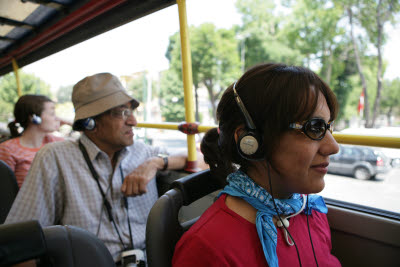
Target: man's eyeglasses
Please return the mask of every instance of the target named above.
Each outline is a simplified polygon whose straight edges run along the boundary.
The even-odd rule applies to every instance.
[[[110,113],[113,117],[121,119],[122,118],[125,122],[128,118],[128,117],[132,116],[134,112],[133,110],[129,108],[124,108],[126,109],[114,109],[110,110]]]
[[[332,134],[333,130],[333,121],[331,121],[327,123],[321,118],[312,118],[308,120],[300,123],[293,123],[289,124],[289,128],[299,130],[312,140],[319,140],[323,139],[325,135],[327,130],[329,130]]]

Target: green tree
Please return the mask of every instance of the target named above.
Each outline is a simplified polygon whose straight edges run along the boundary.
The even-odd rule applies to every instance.
[[[272,0],[238,0],[236,5],[243,18],[243,26],[238,28],[238,34],[242,40],[242,47],[245,47],[245,62],[246,68],[256,63],[266,61],[277,61],[289,64],[304,65],[314,70],[332,87],[338,97],[340,108],[339,118],[345,119],[355,115],[358,98],[363,90],[365,102],[364,114],[367,127],[372,127],[379,108],[382,88],[382,76],[384,72],[384,62],[382,62],[382,46],[385,40],[384,25],[390,22],[394,25],[396,16],[400,8],[398,0],[314,0],[281,1],[281,6],[277,6],[277,2]],[[371,47],[375,47],[377,52],[371,51]],[[372,109],[370,102],[375,102]],[[358,77],[353,76],[357,73]]]
[[[386,37],[384,30],[385,23],[391,22],[394,26],[395,22],[395,14],[400,11],[400,3],[396,0],[366,0],[361,2],[361,4],[365,4],[360,8],[360,18],[361,24],[366,30],[371,43],[375,46],[377,53],[376,90],[376,95],[374,103],[372,120],[371,125],[373,127],[379,111],[380,109],[381,92],[383,88],[383,72],[384,74],[382,56],[383,44],[385,43]]]
[[[8,74],[0,77],[0,120],[5,121],[13,117],[12,113],[13,111],[14,105],[18,99],[17,86],[15,77],[13,72]],[[51,96],[50,91],[50,86],[44,82],[44,81],[32,74],[25,73],[21,71],[19,73],[21,85],[21,90],[22,94],[40,94],[48,96]]]
[[[350,96],[354,90],[355,87],[352,79],[357,72],[355,63],[350,56],[344,55],[341,49],[335,49],[333,56],[335,59],[333,67],[334,78],[331,82],[330,85],[337,97],[338,102],[339,106],[339,111],[338,115],[337,120],[348,119],[353,115],[355,115],[355,109],[348,112],[346,108],[350,103],[354,105],[354,99],[350,99]],[[343,55],[341,62],[336,62],[338,58],[340,60]],[[358,97],[360,94],[358,92]]]
[[[282,14],[278,13],[275,1],[271,0],[237,0],[236,6],[243,19],[243,26],[237,29],[238,36],[241,43],[240,48],[242,57],[242,61],[244,60],[245,69],[259,63],[268,62],[284,62],[288,64],[302,64],[304,57],[301,52],[291,47],[286,35],[282,30],[284,20]]]
[[[339,56],[338,50],[342,53],[347,51],[343,49],[343,43],[349,43],[345,38],[341,38],[345,32],[344,28],[339,24],[343,15],[343,8],[338,5],[333,5],[330,1],[324,0],[320,1],[306,0],[299,0],[294,3],[291,13],[283,27],[283,33],[288,41],[291,48],[300,51],[301,54],[305,56],[305,62],[302,63],[310,68],[312,63],[322,66],[319,72],[323,79],[329,84],[336,78],[335,74],[339,75],[341,73],[334,73],[334,66],[341,62],[335,56]]]
[[[233,29],[228,30],[224,29],[218,29],[212,24],[206,23],[196,27],[190,27],[190,39],[193,79],[193,83],[195,88],[196,108],[196,120],[199,120],[197,90],[202,86],[206,87],[209,96],[213,118],[216,120],[216,105],[224,89],[239,77],[240,73],[240,60],[238,52],[238,43],[235,37],[235,33]],[[182,79],[182,71],[180,47],[179,35],[177,33],[170,37],[170,42],[167,51],[166,56],[170,61],[170,68],[177,73],[180,80]]]
[[[148,102],[148,96],[150,99],[159,98],[159,87],[158,83],[155,83],[152,78],[147,71],[142,71],[129,76],[123,76],[123,78],[127,83],[127,91],[136,99],[141,103],[139,108],[137,109],[137,113],[136,115],[145,121],[151,120],[152,119],[146,116],[149,115],[147,108]],[[148,89],[151,85],[151,91],[149,95]],[[150,109],[151,111],[151,106]]]
[[[142,102],[144,102],[147,100],[145,98],[144,100],[145,92],[147,89],[147,81],[146,74],[147,73],[143,72],[142,73],[138,73],[130,80],[129,81],[127,85],[127,91],[132,95],[138,100]]]
[[[395,15],[400,11],[400,3],[396,0],[359,0],[355,1],[344,1],[343,5],[347,11],[347,15],[350,26],[350,35],[353,42],[353,46],[361,83],[363,88],[364,96],[366,127],[374,127],[376,117],[379,110],[381,95],[384,69],[382,57],[382,45],[384,44],[386,37],[384,30],[385,23],[390,22],[395,25]],[[377,66],[375,74],[376,86],[371,88],[376,88],[374,96],[370,96],[368,88],[371,87],[366,80],[364,70],[364,63],[361,58],[359,50],[360,44],[360,40],[362,40],[368,44],[372,44],[376,48],[377,52],[374,63],[372,64]],[[370,115],[370,102],[375,98],[372,119]],[[357,38],[354,28],[358,26],[358,31],[362,34],[361,38]],[[338,0],[337,2],[341,3],[342,1]]]
[[[178,73],[172,69],[164,71],[161,75],[160,105],[163,119],[169,122],[180,122],[185,121],[185,116],[184,97],[182,79],[178,77]]]
[[[62,103],[71,102],[72,93],[73,87],[73,85],[69,85],[65,86],[60,86],[56,94],[57,100],[58,103]]]
[[[345,12],[341,5],[335,5],[332,1],[326,0],[314,1],[310,0],[284,1],[284,6],[277,6],[276,2],[271,0],[238,0],[237,5],[239,12],[243,14],[243,27],[239,29],[240,35],[247,36],[245,40],[246,48],[245,60],[247,67],[259,62],[270,61],[291,64],[318,67],[314,69],[332,88],[337,96],[340,107],[338,119],[344,119],[352,115],[351,106],[348,110],[345,106],[351,104],[349,97],[354,89],[352,77],[356,72],[353,54],[349,47],[350,39],[346,36],[342,21]]]
[[[381,110],[387,117],[390,124],[392,123],[391,117],[394,115],[400,116],[400,78],[398,78],[391,81],[387,80],[384,83],[381,106]]]

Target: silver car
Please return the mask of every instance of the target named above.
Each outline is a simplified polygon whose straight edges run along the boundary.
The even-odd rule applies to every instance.
[[[389,158],[384,155],[383,152],[376,148],[361,146],[344,145],[340,145],[340,149],[338,153],[334,155],[330,156],[330,163],[328,168],[328,172],[352,176],[358,179],[363,180],[374,179],[378,173],[385,173],[389,171],[391,167]]]

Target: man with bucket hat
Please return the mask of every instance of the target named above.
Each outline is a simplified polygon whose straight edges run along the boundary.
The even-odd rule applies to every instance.
[[[186,163],[186,156],[158,156],[167,152],[163,149],[149,146],[141,142],[133,141],[133,128],[137,123],[133,111],[139,106],[139,102],[128,94],[117,77],[107,72],[85,77],[74,86],[72,96],[75,112],[73,128],[82,132],[79,140],[58,142],[44,146],[36,155],[30,170],[7,218],[6,223],[20,222],[34,219],[39,221],[42,226],[61,224],[75,225],[96,234],[107,246],[116,262],[121,260],[122,252],[130,250],[145,251],[145,229],[148,214],[158,195],[155,178],[157,170],[174,169],[183,169]]]

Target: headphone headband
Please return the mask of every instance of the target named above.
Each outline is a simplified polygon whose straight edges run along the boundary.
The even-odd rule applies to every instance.
[[[248,128],[252,130],[256,130],[255,124],[254,123],[250,115],[244,105],[236,90],[236,83],[238,82],[235,82],[233,86],[234,98],[240,109],[245,118],[245,121]]]
[[[233,86],[234,98],[241,111],[244,116],[246,125],[246,129],[239,137],[237,143],[237,149],[241,157],[250,160],[254,161],[263,160],[264,156],[262,152],[262,137],[257,131],[254,123],[250,115],[244,105],[236,90],[236,81]]]

